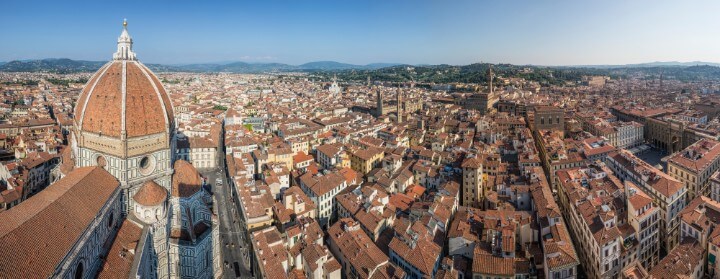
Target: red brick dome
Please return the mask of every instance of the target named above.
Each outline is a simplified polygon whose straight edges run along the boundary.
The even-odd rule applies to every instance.
[[[138,137],[166,132],[166,128],[171,127],[174,118],[172,105],[166,92],[160,81],[148,68],[138,61],[128,60],[114,60],[103,66],[86,84],[77,102],[75,113],[75,122],[79,131],[94,133],[112,137],[120,137],[124,131],[127,138]]]
[[[167,190],[153,181],[151,180],[146,182],[145,182],[135,194],[132,199],[139,204],[145,206],[154,206],[162,204],[167,198]]]

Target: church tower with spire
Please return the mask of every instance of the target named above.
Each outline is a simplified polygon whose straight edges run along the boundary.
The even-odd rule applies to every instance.
[[[332,83],[329,89],[330,93],[334,94],[335,95],[340,94],[342,90],[339,86],[337,82],[337,78],[336,75],[334,75],[332,81]]]
[[[487,71],[488,91],[478,90],[466,98],[464,103],[464,107],[468,109],[474,109],[478,110],[482,114],[486,114],[492,111],[499,100],[494,91],[494,87],[493,83],[494,79],[494,74],[492,69],[492,65],[490,65]]]

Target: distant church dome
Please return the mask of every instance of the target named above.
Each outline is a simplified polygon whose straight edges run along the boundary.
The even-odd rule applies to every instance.
[[[127,25],[124,24],[123,30],[118,40],[118,48],[111,61],[106,64],[92,76],[84,88],[78,100],[75,111],[75,120],[78,130],[104,136],[120,138],[130,138],[156,134],[166,132],[173,124],[174,115],[170,99],[159,79],[144,65],[136,60],[136,56],[132,49],[132,40],[127,32]]]

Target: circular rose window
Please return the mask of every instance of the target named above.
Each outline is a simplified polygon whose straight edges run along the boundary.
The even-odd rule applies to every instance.
[[[107,162],[103,155],[99,155],[96,159],[97,166],[105,168],[107,164]]]
[[[153,172],[155,165],[155,161],[154,157],[150,155],[151,156],[146,156],[140,159],[139,166],[139,170],[141,174],[146,175],[150,174]]]

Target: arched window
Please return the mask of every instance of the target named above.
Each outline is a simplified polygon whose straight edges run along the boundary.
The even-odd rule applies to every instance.
[[[83,278],[84,269],[84,265],[83,264],[81,260],[80,263],[79,261],[75,270],[74,278],[76,279],[80,279]]]
[[[206,251],[205,268],[209,267],[212,261],[211,256],[210,250],[208,250]]]
[[[108,220],[107,226],[110,227],[112,227],[114,223],[114,212],[111,212],[109,217]]]

